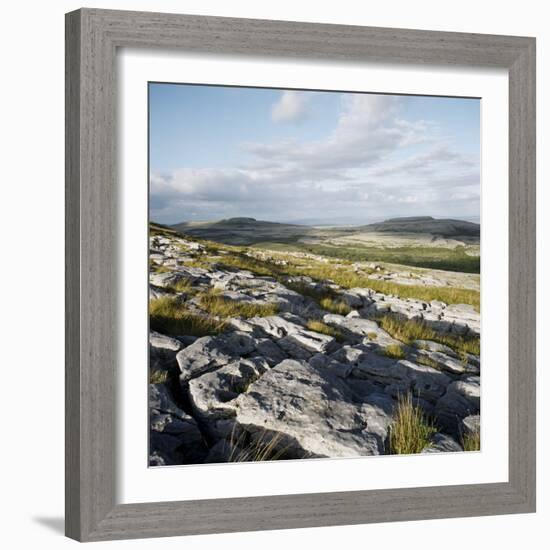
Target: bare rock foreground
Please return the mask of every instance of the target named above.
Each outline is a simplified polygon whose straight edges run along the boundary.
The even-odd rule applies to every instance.
[[[155,466],[209,462],[361,456],[390,453],[390,434],[400,396],[409,395],[436,428],[424,452],[464,451],[465,436],[479,431],[480,389],[480,354],[457,349],[453,344],[479,339],[480,314],[470,305],[402,298],[367,288],[343,288],[333,282],[279,270],[272,276],[238,266],[226,249],[210,250],[203,243],[168,235],[151,235],[150,303],[169,308],[175,318],[163,313],[151,318],[150,349],[150,465]],[[420,326],[431,338],[404,339],[387,328],[389,320],[398,326]],[[239,252],[239,258],[247,260],[247,252]]]

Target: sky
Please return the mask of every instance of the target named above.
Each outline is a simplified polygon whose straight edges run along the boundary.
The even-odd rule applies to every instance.
[[[480,101],[476,99],[308,91],[155,83],[149,83],[149,102],[150,219],[163,224],[245,217],[262,220],[320,225],[363,224],[393,217],[423,215],[479,221],[480,195]]]

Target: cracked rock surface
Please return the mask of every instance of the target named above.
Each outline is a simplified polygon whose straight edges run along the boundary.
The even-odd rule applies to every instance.
[[[480,430],[480,356],[470,353],[459,353],[447,343],[455,340],[479,337],[480,315],[469,305],[425,301],[382,294],[369,288],[341,288],[331,280],[319,281],[307,276],[284,273],[285,263],[280,260],[272,277],[224,262],[224,249],[213,254],[204,243],[173,236],[155,236],[150,239],[151,260],[150,303],[166,300],[195,319],[213,321],[204,331],[171,329],[165,333],[152,323],[149,342],[150,372],[156,374],[149,388],[150,465],[154,466],[247,460],[369,456],[389,453],[389,436],[398,398],[409,394],[437,428],[425,453],[462,451],[462,437]],[[435,340],[419,338],[402,341],[382,328],[381,316],[388,316],[400,323],[418,322],[438,336]],[[238,305],[240,314],[222,315],[205,307],[204,294],[226,306]],[[330,306],[319,297],[328,295],[337,306]]]

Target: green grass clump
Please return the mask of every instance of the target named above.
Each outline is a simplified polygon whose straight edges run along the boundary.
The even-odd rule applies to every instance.
[[[272,434],[265,430],[260,435],[253,440],[248,433],[242,432],[240,436],[236,437],[233,429],[230,441],[231,447],[231,451],[228,458],[228,462],[247,462],[270,461],[278,460],[283,458],[288,447],[282,445],[283,437],[280,433]]]
[[[402,346],[397,344],[391,344],[384,348],[383,352],[386,357],[397,359],[403,359],[406,355],[404,350]]]
[[[343,335],[341,331],[322,322],[317,320],[311,320],[306,323],[306,326],[309,330],[331,336],[340,341],[343,339]]]
[[[257,304],[237,301],[225,298],[215,291],[210,291],[199,296],[199,306],[210,314],[221,318],[238,317],[248,318],[257,316],[262,317],[274,315],[278,313],[279,309],[277,304]]]
[[[324,297],[319,302],[320,307],[332,313],[343,315],[347,315],[353,309],[344,302],[335,299],[330,297]]]
[[[197,256],[190,260],[185,260],[185,267],[193,267],[207,269],[211,269],[212,265],[212,260],[207,257],[201,256]]]
[[[225,329],[225,322],[216,320],[191,312],[175,297],[166,296],[154,300],[150,300],[149,309],[150,326],[152,330],[165,334],[174,336],[183,335],[201,336],[218,334]]]
[[[448,346],[458,353],[468,353],[480,355],[480,340],[479,336],[466,337],[450,334],[442,334],[435,331],[424,323],[410,320],[404,321],[395,316],[386,315],[377,319],[380,326],[393,337],[407,344],[411,344],[414,340],[429,340],[443,344]]]
[[[378,336],[376,332],[369,332],[367,335],[367,337],[371,340],[376,340]]]
[[[430,445],[432,437],[436,431],[435,427],[425,419],[422,409],[413,403],[411,395],[407,393],[407,396],[400,396],[393,415],[393,419],[390,428],[390,454],[417,454]]]
[[[434,369],[440,370],[440,367],[438,363],[430,357],[426,355],[419,355],[415,360],[416,363],[422,365],[430,367]]]
[[[464,451],[480,451],[480,433],[479,428],[473,432],[464,434],[462,437]]]
[[[258,259],[250,257],[244,254],[226,254],[220,262],[222,265],[244,270],[250,271],[256,275],[276,277],[279,271],[279,266],[272,262],[258,260]]]
[[[165,383],[169,380],[169,376],[167,371],[163,370],[155,370],[150,373],[149,382],[149,383],[154,384],[161,384]]]
[[[160,265],[153,261],[150,261],[150,268],[153,272],[158,273],[166,273],[171,272],[174,270],[164,265]]]
[[[167,291],[175,293],[183,293],[192,294],[196,292],[196,290],[188,279],[181,279],[171,284],[164,287]]]

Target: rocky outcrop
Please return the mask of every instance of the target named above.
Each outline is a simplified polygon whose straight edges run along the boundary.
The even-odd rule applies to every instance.
[[[211,437],[216,438],[229,437],[234,426],[234,420],[237,410],[236,400],[239,395],[249,390],[251,385],[270,369],[266,360],[260,357],[248,359],[242,359],[228,364],[214,371],[189,381],[189,396],[195,416],[200,419]]]
[[[177,464],[202,462],[206,458],[207,450],[203,438],[196,421],[177,406],[170,395],[168,389],[163,384],[149,384],[150,448],[150,456],[149,461],[151,466],[173,465]]]
[[[283,450],[286,457],[292,458],[315,457],[344,457],[383,454],[392,412],[392,400],[386,397],[371,402],[367,400],[358,402],[348,386],[328,371],[317,369],[304,362],[293,360],[285,360],[265,374],[248,388],[247,392],[236,400],[236,419],[240,426],[256,438],[267,438],[271,441],[275,440],[275,447]]]
[[[159,370],[162,371],[168,371],[177,369],[176,353],[184,347],[181,341],[171,337],[160,334],[156,332],[150,332],[149,341],[150,363],[150,368],[151,372]]]
[[[453,343],[447,336],[475,337],[479,332],[479,314],[469,306],[405,299],[379,293],[369,288],[342,289],[332,281],[316,281],[305,275],[286,275],[284,260],[268,260],[281,268],[280,277],[262,276],[223,263],[224,250],[217,251],[220,259],[207,264],[199,259],[209,254],[206,245],[191,240],[157,236],[151,239],[151,260],[167,269],[150,272],[150,300],[170,295],[178,305],[204,317],[211,314],[202,309],[200,292],[213,291],[221,299],[253,307],[276,304],[277,314],[265,316],[215,318],[225,323],[222,333],[199,337],[188,334],[167,335],[150,331],[150,373],[162,372],[150,386],[150,465],[158,465],[315,457],[353,457],[388,453],[388,432],[399,397],[409,395],[429,415],[438,430],[423,453],[462,451],[463,435],[479,432],[480,390],[480,356],[458,352],[436,340]],[[434,339],[401,342],[381,328],[380,316],[394,316],[397,321],[415,320],[433,329]],[[341,314],[322,309],[320,296],[327,294],[338,307],[325,306]]]
[[[175,356],[181,372],[180,380],[184,383],[205,373],[214,370],[227,364],[233,359],[246,356],[254,351],[256,344],[254,339],[249,334],[242,332],[237,331],[217,336],[208,336],[200,338],[192,344],[181,351]]]
[[[436,402],[435,413],[439,424],[451,434],[460,435],[460,427],[464,418],[474,415],[478,415],[480,410],[480,378],[476,376],[468,376],[452,383],[447,388],[447,392]]]

